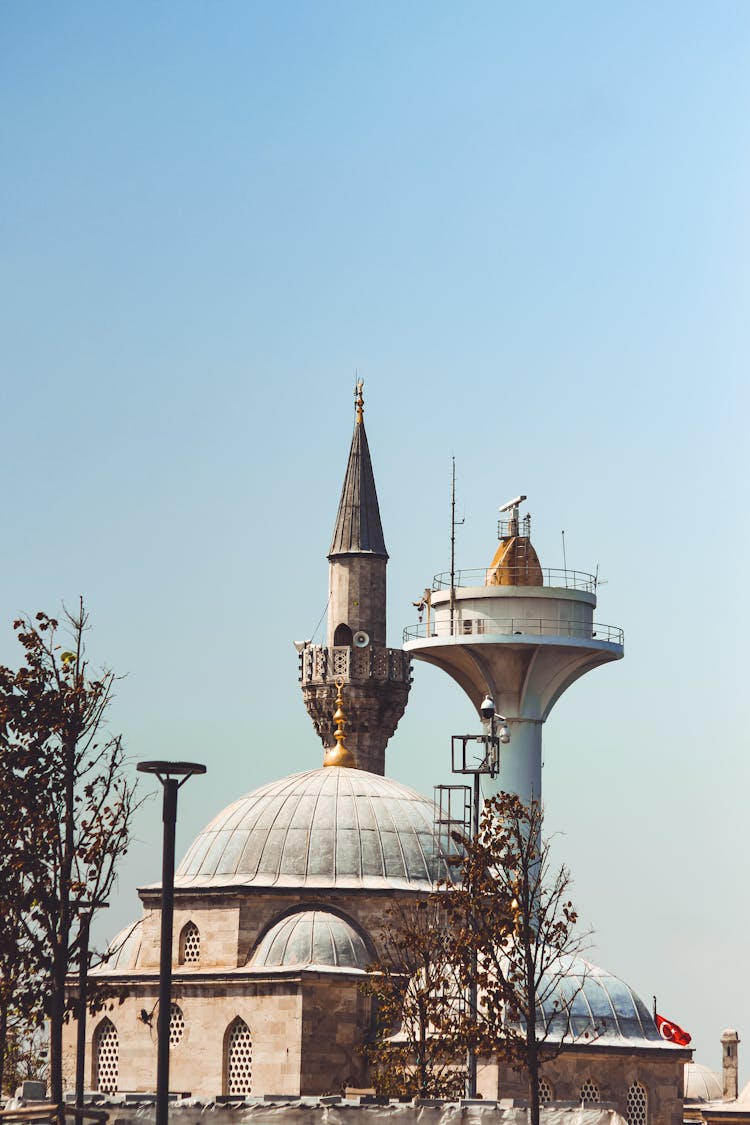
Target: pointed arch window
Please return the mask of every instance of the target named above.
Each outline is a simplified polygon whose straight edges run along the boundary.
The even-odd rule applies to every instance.
[[[335,647],[347,646],[351,647],[353,643],[353,635],[352,630],[346,623],[341,623],[335,628],[333,643]]]
[[[640,1082],[635,1081],[628,1090],[626,1104],[626,1116],[628,1125],[648,1125],[648,1096],[646,1088]]]
[[[119,1072],[119,1039],[117,1030],[112,1021],[105,1017],[96,1028],[93,1039],[93,1088],[99,1092],[111,1094],[116,1092],[118,1088]]]
[[[598,1085],[593,1079],[589,1078],[581,1086],[579,1098],[583,1106],[594,1105],[599,1103],[601,1099]]]
[[[553,1089],[551,1084],[547,1078],[542,1076],[539,1080],[538,1086],[540,1106],[547,1106],[553,1101]]]
[[[248,1025],[238,1016],[228,1027],[225,1037],[224,1055],[225,1093],[231,1096],[250,1095],[252,1088],[252,1041]]]
[[[200,963],[200,933],[197,926],[194,922],[188,921],[181,931],[179,941],[179,951],[178,956],[179,964],[190,964],[195,965]]]
[[[185,1029],[185,1023],[183,1011],[174,1001],[170,1006],[169,1041],[170,1048],[176,1047],[182,1040]]]

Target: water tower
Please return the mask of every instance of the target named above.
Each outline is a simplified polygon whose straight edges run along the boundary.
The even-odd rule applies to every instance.
[[[489,695],[498,714],[505,717],[511,740],[502,747],[499,775],[482,779],[485,797],[501,790],[515,793],[525,802],[541,798],[542,727],[557,700],[574,682],[591,669],[623,657],[623,630],[594,622],[597,580],[594,575],[574,570],[551,570],[542,568],[530,539],[530,515],[518,516],[526,496],[519,496],[502,507],[498,530],[499,545],[488,567],[436,575],[423,600],[423,621],[404,631],[404,649],[412,656],[445,670],[467,693],[490,734],[491,723],[482,714],[482,704]]]

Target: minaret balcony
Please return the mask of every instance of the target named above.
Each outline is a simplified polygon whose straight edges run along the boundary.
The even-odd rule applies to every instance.
[[[350,683],[372,680],[382,682],[409,683],[411,675],[410,658],[403,650],[372,645],[361,648],[350,646],[337,646],[329,647],[307,644],[300,654],[300,681],[301,685],[334,683],[339,680]]]

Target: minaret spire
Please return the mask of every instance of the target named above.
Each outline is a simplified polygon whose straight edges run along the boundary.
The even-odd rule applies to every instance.
[[[348,706],[347,740],[360,768],[383,775],[385,767],[385,747],[405,709],[410,685],[410,662],[403,650],[386,648],[386,567],[388,562],[371,459],[364,422],[363,379],[355,384],[355,423],[339,505],[329,552],[329,593],[327,646],[304,645],[301,654],[300,675],[306,706],[326,749],[334,747],[335,732],[331,716],[336,681],[346,685]]]
[[[383,533],[374,476],[363,418],[364,404],[362,393],[363,381],[359,379],[355,391],[356,420],[345,477],[330,549],[328,555],[329,561],[336,557],[356,553],[367,553],[388,559]]]

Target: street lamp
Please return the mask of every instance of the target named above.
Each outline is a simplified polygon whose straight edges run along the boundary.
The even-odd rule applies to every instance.
[[[507,744],[511,737],[506,718],[496,713],[493,697],[487,694],[480,705],[480,715],[490,726],[490,734],[452,736],[452,772],[473,776],[473,793],[471,835],[474,839],[479,831],[481,795],[480,790],[480,776],[485,775],[493,778],[498,774],[500,765],[500,744]],[[475,1049],[469,1046],[467,1053],[466,1097],[471,1099],[477,1096],[477,1062]],[[476,1012],[478,999],[477,979],[478,966],[476,954],[474,955],[471,978],[468,988],[468,1000],[470,1013]],[[482,759],[476,759],[474,748],[477,743],[484,747]]]
[[[168,1114],[169,1066],[169,1027],[170,1023],[175,849],[175,832],[178,789],[192,776],[206,774],[206,765],[184,762],[149,761],[137,763],[137,771],[156,775],[163,787],[163,854],[161,908],[161,934],[159,992],[159,1007],[157,1025],[158,1052],[157,1059],[156,1125],[167,1125]]]
[[[89,941],[91,921],[95,910],[108,908],[110,904],[93,898],[92,900],[78,900],[74,905],[74,909],[79,915],[79,969],[77,1015],[76,1075],[75,1094],[75,1107],[83,1109],[87,1002],[87,984]]]

